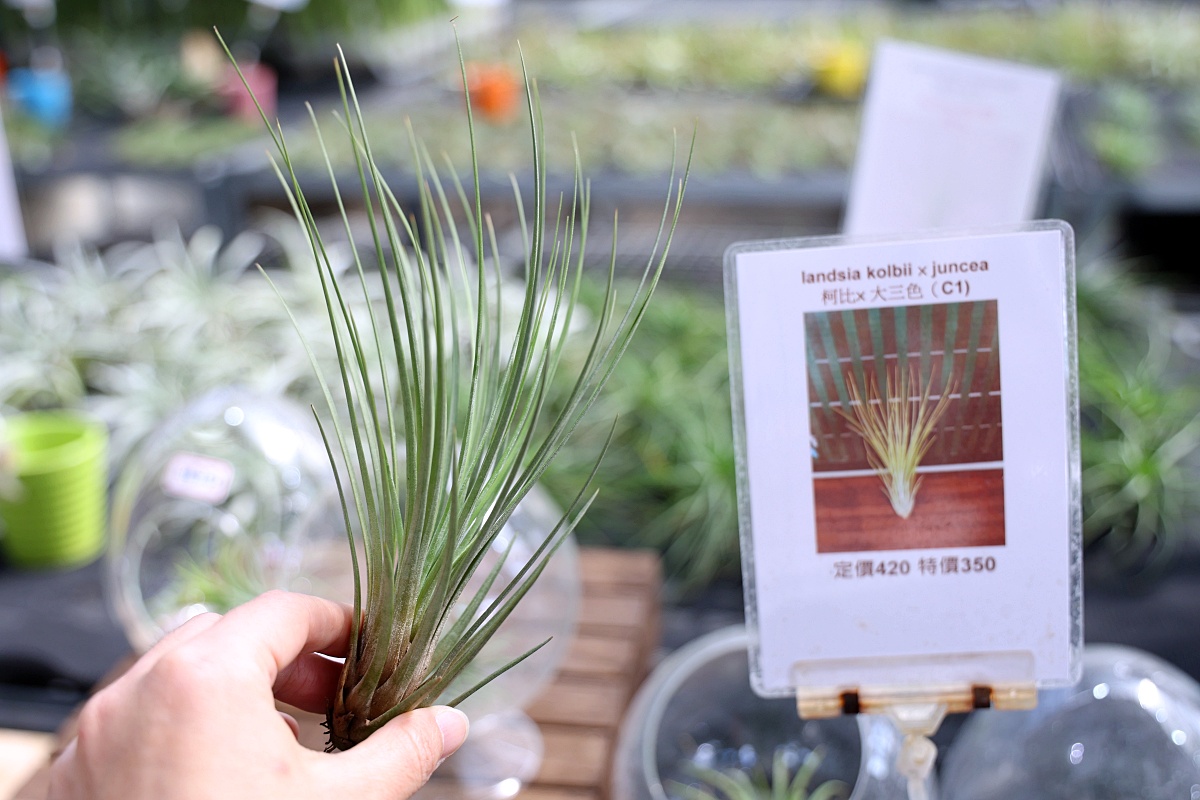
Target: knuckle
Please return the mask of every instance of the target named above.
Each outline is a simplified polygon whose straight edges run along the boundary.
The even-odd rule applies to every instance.
[[[193,660],[188,658],[184,648],[180,647],[165,654],[153,665],[147,674],[146,679],[152,686],[165,685],[172,688],[191,683],[194,666]]]
[[[207,629],[221,619],[221,614],[211,611],[207,611],[191,617],[178,626],[171,630],[150,649],[149,653],[161,652],[174,646],[175,642],[186,637],[194,631],[198,632]]]
[[[200,625],[208,627],[220,620],[222,616],[220,613],[213,611],[207,611],[190,618],[184,625],[196,626]]]
[[[152,692],[161,692],[164,696],[173,697],[187,696],[189,688],[219,684],[221,680],[219,664],[214,662],[211,655],[202,650],[184,645],[179,647],[162,656],[149,671],[145,678],[146,688]]]
[[[77,740],[83,747],[102,735],[113,714],[112,689],[106,689],[99,692],[89,699],[80,711],[76,721],[76,730]]]
[[[293,595],[285,590],[274,588],[265,592],[259,596],[258,601],[263,603],[276,604],[280,604],[287,603]]]

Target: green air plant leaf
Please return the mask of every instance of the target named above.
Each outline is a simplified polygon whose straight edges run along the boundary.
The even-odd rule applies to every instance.
[[[912,387],[918,383],[915,372],[899,368],[889,369],[882,395],[875,377],[869,374],[864,379],[865,388],[861,391],[853,374],[846,373],[847,391],[850,397],[850,410],[835,409],[863,439],[868,462],[883,482],[883,489],[897,515],[906,519],[912,514],[921,481],[917,474],[917,468],[933,443],[938,423],[947,410],[952,395],[951,380],[936,402],[931,402],[931,386],[925,386],[918,397],[912,395]]]
[[[320,379],[334,419],[321,425],[340,489],[347,529],[361,531],[361,544],[349,537],[355,553],[355,607],[349,652],[328,715],[331,748],[351,748],[402,712],[440,702],[454,705],[541,647],[537,646],[454,698],[447,691],[526,593],[588,505],[591,479],[585,481],[560,521],[508,583],[488,574],[481,588],[466,590],[517,504],[534,485],[599,394],[645,312],[664,265],[687,182],[688,168],[677,182],[673,167],[656,248],[629,303],[618,306],[614,288],[615,242],[609,258],[608,293],[567,401],[551,415],[545,401],[572,321],[584,259],[590,192],[576,157],[572,195],[549,202],[540,107],[536,85],[526,76],[534,186],[532,215],[527,215],[514,177],[514,197],[524,236],[524,301],[511,343],[501,343],[501,323],[488,309],[499,306],[500,275],[489,276],[489,264],[499,263],[498,238],[482,203],[479,166],[469,102],[466,115],[472,142],[472,194],[448,164],[448,182],[424,145],[410,132],[420,201],[411,215],[378,168],[351,78],[340,56],[335,65],[342,99],[341,131],[355,157],[360,198],[370,224],[373,266],[383,278],[383,307],[364,320],[352,312],[346,296],[351,280],[367,291],[367,265],[357,260],[347,279],[337,274],[292,163],[281,126],[267,122],[278,153],[276,168],[317,262],[340,370],[331,380],[346,399],[343,420],[337,415],[331,385]],[[354,242],[346,204],[329,160],[325,162],[346,236]],[[309,109],[319,142],[322,133]]]
[[[770,780],[761,766],[750,772],[738,768],[718,769],[702,767],[687,761],[681,766],[699,785],[673,781],[666,783],[672,795],[687,800],[847,800],[852,788],[843,781],[834,779],[824,781],[810,792],[809,786],[824,756],[823,750],[818,748],[808,753],[794,775],[789,778],[790,769],[787,749],[778,748],[772,761]]]

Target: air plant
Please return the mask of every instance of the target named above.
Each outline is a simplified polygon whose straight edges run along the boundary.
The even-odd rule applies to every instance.
[[[471,193],[447,162],[448,179],[409,125],[420,202],[411,216],[379,170],[344,55],[335,64],[342,103],[340,126],[354,156],[361,197],[370,225],[374,265],[382,279],[386,313],[353,314],[346,298],[353,280],[368,292],[367,269],[357,254],[349,279],[338,276],[296,173],[281,126],[263,116],[277,149],[273,163],[316,260],[340,369],[334,376],[318,376],[333,418],[320,424],[337,481],[354,560],[355,587],[349,651],[327,717],[331,749],[349,749],[401,713],[438,702],[454,705],[546,644],[538,645],[453,697],[447,691],[526,593],[588,505],[595,468],[557,523],[508,583],[498,580],[500,567],[481,569],[502,527],[566,441],[611,374],[643,314],[663,269],[686,184],[687,167],[677,184],[674,167],[654,252],[629,303],[618,308],[614,286],[615,242],[609,262],[608,291],[587,352],[566,402],[550,414],[545,401],[572,321],[584,258],[590,199],[577,156],[571,195],[549,202],[537,87],[524,72],[533,161],[533,210],[528,216],[514,177],[514,197],[523,232],[525,297],[511,344],[502,344],[501,323],[488,309],[499,308],[500,280],[488,278],[500,255],[492,220],[483,210],[475,134],[468,97],[466,117],[472,141]],[[346,237],[353,243],[352,227],[331,161],[325,163]],[[340,418],[330,382],[340,383],[345,419]],[[309,113],[323,152],[321,128],[311,107]],[[459,335],[461,319],[469,321],[466,341]]]
[[[1093,554],[1102,550],[1121,576],[1156,577],[1186,543],[1188,526],[1200,507],[1195,498],[1196,453],[1200,453],[1200,389],[1190,377],[1188,364],[1172,339],[1171,328],[1176,317],[1159,296],[1130,271],[1132,266],[1097,257],[1078,272],[1079,360],[1084,543]]]
[[[271,580],[260,553],[256,551],[256,543],[249,537],[225,536],[213,539],[213,551],[201,559],[188,554],[182,556],[175,570],[172,584],[156,597],[151,612],[168,629],[178,624],[178,616],[189,613],[196,604],[209,609],[230,609],[252,599],[277,583]]]
[[[911,371],[896,367],[888,371],[882,395],[876,380],[869,374],[864,377],[864,388],[861,392],[853,375],[847,374],[846,383],[850,401],[850,410],[836,409],[846,419],[852,429],[862,437],[868,462],[883,482],[883,489],[897,515],[906,519],[911,515],[922,479],[917,475],[917,468],[933,443],[938,422],[947,410],[951,397],[950,381],[935,402],[931,402],[931,385],[926,385],[919,396],[913,398],[911,391],[918,380]]]
[[[719,800],[723,796],[729,800],[846,800],[850,795],[850,787],[842,780],[826,780],[809,792],[809,786],[824,756],[820,748],[810,751],[801,763],[794,776],[790,775],[789,758],[791,754],[787,748],[779,748],[772,759],[770,782],[761,767],[753,774],[741,769],[717,769],[701,767],[689,762],[683,766],[691,777],[700,782],[700,786],[673,781],[667,785],[677,795],[687,800]]]

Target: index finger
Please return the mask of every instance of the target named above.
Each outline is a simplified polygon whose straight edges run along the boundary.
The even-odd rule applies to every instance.
[[[317,652],[333,656],[344,656],[348,650],[352,611],[349,607],[313,596],[274,590],[233,609],[197,638],[204,640],[204,646],[229,655],[229,663],[254,663],[272,685],[281,671],[303,654]]]

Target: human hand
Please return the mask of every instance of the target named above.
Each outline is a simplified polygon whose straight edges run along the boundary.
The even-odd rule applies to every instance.
[[[90,699],[78,717],[78,734],[51,768],[50,800],[131,800],[250,799],[257,800],[352,797],[356,800],[404,800],[424,784],[438,764],[466,739],[468,724],[464,714],[446,707],[419,709],[396,718],[349,752],[328,754],[305,749],[296,740],[295,721],[276,710],[276,699],[305,710],[324,714],[342,665],[316,654],[342,656],[347,652],[351,617],[348,608],[310,596],[273,591],[221,616],[209,613],[194,618],[156,643],[126,674]]]

